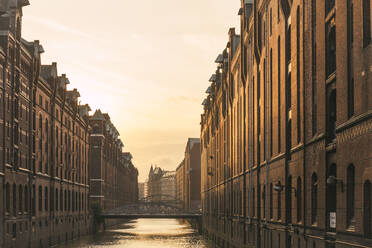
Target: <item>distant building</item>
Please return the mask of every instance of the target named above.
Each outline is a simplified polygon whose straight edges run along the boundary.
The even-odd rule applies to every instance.
[[[137,201],[138,197],[138,172],[131,162],[132,157],[131,153],[122,153],[123,144],[119,137],[119,133],[112,123],[108,114],[103,114],[99,109],[89,119],[92,130],[90,135],[89,164],[90,194],[90,203],[99,205],[104,210],[114,209],[123,205]]]
[[[185,170],[184,159],[179,165],[176,170],[176,195],[178,202],[178,207],[181,208],[185,208],[185,193],[184,195],[185,187],[185,182],[184,184],[185,178]]]
[[[152,165],[151,167],[147,184],[148,190],[148,199],[155,202],[158,201],[174,201],[176,198],[176,171],[165,171],[158,167],[156,165],[154,169]]]
[[[200,147],[200,138],[189,138],[186,146],[184,159],[177,168],[176,173],[176,190],[177,200],[180,200],[179,206],[185,209],[200,209],[201,193],[201,167],[200,160],[201,162]]]
[[[139,200],[143,200],[144,199],[145,187],[145,183],[138,183],[138,198]]]

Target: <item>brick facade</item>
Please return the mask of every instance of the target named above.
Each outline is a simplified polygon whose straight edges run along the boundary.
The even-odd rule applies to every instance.
[[[184,159],[176,169],[176,190],[177,200],[180,200],[179,206],[187,210],[194,209],[200,209],[200,191],[201,187],[200,184],[201,180],[200,157],[200,138],[189,138],[185,150],[185,155]]]
[[[79,93],[76,89],[68,90],[69,79],[63,74],[59,76],[56,63],[49,65],[41,65],[41,54],[45,51],[38,41],[29,42],[22,38],[22,8],[30,3],[26,0],[0,1],[0,186],[0,248],[19,247],[47,247],[77,238],[91,231],[92,219],[89,213],[89,181],[88,170],[89,140],[89,105],[79,105]],[[130,181],[131,187],[120,185],[120,190],[127,189],[131,192],[137,189],[136,170],[130,162],[128,156],[124,154],[119,157],[132,172],[126,175],[125,183]],[[123,198],[135,200],[126,194]]]
[[[326,1],[314,0],[249,1],[244,0],[239,11],[241,20],[240,35],[236,34],[234,28],[229,31],[228,45],[216,59],[217,69],[212,77],[201,120],[202,166],[202,205],[205,231],[222,247],[372,247],[371,190],[371,142],[372,94],[371,79],[372,75],[371,14],[370,0],[353,1],[341,0]]]
[[[104,210],[109,210],[117,208],[126,204],[135,202],[138,198],[138,172],[131,162],[132,157],[130,153],[122,153],[123,144],[119,137],[119,133],[112,123],[108,114],[103,114],[99,109],[88,119],[92,128],[90,135],[89,166],[90,193],[89,197],[92,204],[96,203]]]

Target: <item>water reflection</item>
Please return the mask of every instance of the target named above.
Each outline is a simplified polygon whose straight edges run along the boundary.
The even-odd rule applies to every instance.
[[[59,248],[63,248],[67,247],[72,248],[97,248],[101,247],[118,248],[155,248],[159,247],[164,248],[206,248],[207,246],[202,237],[192,228],[188,222],[170,219],[139,219],[120,225],[113,229],[107,230],[106,232],[97,234],[89,237],[84,237],[77,241],[60,246]]]

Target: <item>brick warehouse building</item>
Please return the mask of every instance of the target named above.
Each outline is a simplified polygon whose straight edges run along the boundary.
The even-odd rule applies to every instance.
[[[79,91],[66,89],[69,81],[66,75],[58,76],[56,63],[49,65],[41,65],[41,55],[44,51],[38,41],[30,42],[22,39],[22,8],[30,3],[26,0],[0,1],[0,181],[1,185],[0,196],[0,247],[46,247],[73,239],[90,232],[92,220],[89,214],[89,178],[88,174],[89,136],[89,106],[78,104]],[[122,155],[122,161],[132,170],[136,171],[126,155]]]
[[[90,148],[89,153],[89,162],[90,198],[91,203],[96,203],[104,210],[109,210],[117,208],[128,203],[135,202],[138,198],[138,172],[131,162],[132,157],[130,153],[122,153],[123,144],[119,137],[119,133],[112,123],[108,114],[103,114],[99,109],[88,119],[92,128],[89,139]]]
[[[200,193],[201,185],[200,187],[201,179],[200,154],[200,138],[189,138],[185,150],[185,155],[183,161],[179,165],[176,170],[176,197],[179,202],[178,204],[180,208],[188,210],[193,209],[193,210],[200,209],[200,199],[201,195]]]
[[[372,153],[369,146],[372,142],[372,86],[371,4],[369,0],[295,0],[263,1],[243,0],[239,13],[241,20],[240,36],[231,28],[227,48],[216,58],[217,69],[210,79],[211,85],[208,89],[201,121],[202,201],[204,228],[206,233],[221,247],[372,247],[372,215],[371,211]]]

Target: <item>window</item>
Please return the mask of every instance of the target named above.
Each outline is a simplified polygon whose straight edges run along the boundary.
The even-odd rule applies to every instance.
[[[270,37],[272,34],[272,9],[270,9]]]
[[[253,187],[252,192],[252,217],[256,216],[255,215],[255,206],[256,208],[255,203],[255,190]]]
[[[265,220],[266,216],[266,187],[264,184],[263,188],[263,192],[262,194],[263,200],[263,217]]]
[[[278,96],[278,134],[278,153],[282,152],[281,151],[281,91],[280,87],[281,75],[281,48],[280,35],[278,38],[278,63],[277,61],[278,67],[278,80],[277,84]],[[278,5],[279,7],[279,2]]]
[[[371,42],[371,21],[370,12],[371,14],[370,1],[372,0],[363,0],[363,41],[364,47],[367,47]]]
[[[302,218],[302,182],[301,177],[298,177],[297,182],[297,222],[300,222]]]
[[[273,185],[271,182],[270,187],[270,219],[274,218],[273,217]]]
[[[36,212],[36,199],[35,197],[36,193],[36,189],[34,184],[32,187],[31,198],[32,206],[31,204],[32,210],[32,215],[35,216]]]
[[[17,195],[16,188],[16,184],[13,184],[13,190],[12,194],[13,202],[13,215],[16,216],[17,214]]]
[[[336,96],[336,89],[332,89],[329,94],[328,96],[327,109],[327,140],[328,142],[332,142],[336,137],[336,124],[337,118],[336,113],[337,115]]]
[[[5,187],[6,203],[6,212],[9,213],[10,213],[10,186],[8,182]]]
[[[63,211],[63,192],[61,188],[60,191],[60,211]]]
[[[19,194],[19,201],[18,199],[19,203],[18,201],[19,212],[21,213],[23,210],[23,190],[22,185],[19,185],[18,196]]]
[[[68,195],[67,197],[67,192],[65,189],[64,196],[64,211],[67,211],[67,199]]]
[[[55,199],[56,203],[55,206],[55,210],[58,211],[59,204],[58,203],[59,198],[58,195],[58,189],[56,189],[55,192]]]
[[[273,60],[272,47],[270,50],[270,88],[270,156],[274,155],[273,154],[273,127],[274,123],[273,122],[273,77]]]
[[[333,17],[326,25],[326,68],[327,78],[334,74],[336,70],[336,29],[335,20]]]
[[[282,196],[281,195],[281,191],[278,191],[277,200],[277,217],[279,221],[281,218],[281,200]],[[281,185],[280,180],[278,184]]]
[[[49,194],[48,189],[49,188],[45,187],[45,192],[44,193],[45,197],[44,202],[45,207],[45,211],[48,211],[49,207],[48,209],[49,201],[48,203],[49,199],[48,198]]]
[[[29,208],[29,197],[28,188],[29,187],[25,186],[24,191],[24,197],[25,207],[24,205],[25,212],[28,212]]]
[[[50,210],[53,211],[54,211],[54,192],[51,188],[50,193]]]
[[[349,226],[353,224],[355,215],[355,168],[351,163],[347,169],[347,226]]]
[[[300,93],[301,93],[300,89],[301,85],[301,59],[300,54],[301,56],[300,47],[300,41],[301,41],[300,37],[301,33],[300,20],[301,16],[300,15],[300,9],[301,8],[297,7],[297,21],[296,26],[297,36],[296,34],[297,40],[296,44],[297,46],[297,143],[300,143],[301,139],[301,98]]]
[[[42,116],[43,115],[39,114],[39,122],[40,136],[42,133],[43,127],[42,122],[43,124]]]
[[[39,202],[38,200],[39,205],[38,203],[38,209],[40,213],[42,210],[42,193],[43,195],[42,190],[42,186],[39,186],[38,195]]]
[[[286,190],[287,198],[286,211],[287,211],[286,215],[287,217],[288,223],[292,223],[292,176],[289,176],[287,180]]]
[[[315,224],[317,218],[318,212],[318,177],[315,172],[311,177],[311,223],[314,224]]]
[[[364,196],[364,200],[363,198],[364,203],[363,210],[363,218],[364,234],[366,238],[370,238],[372,237],[372,233],[371,228],[372,223],[371,216],[372,218],[371,210],[372,206],[371,202],[371,196],[372,192],[371,187],[371,183],[368,179],[364,184],[363,188]]]
[[[291,25],[289,25],[287,30],[286,41],[286,62],[288,65],[291,61],[291,54],[292,56],[291,49]]]

